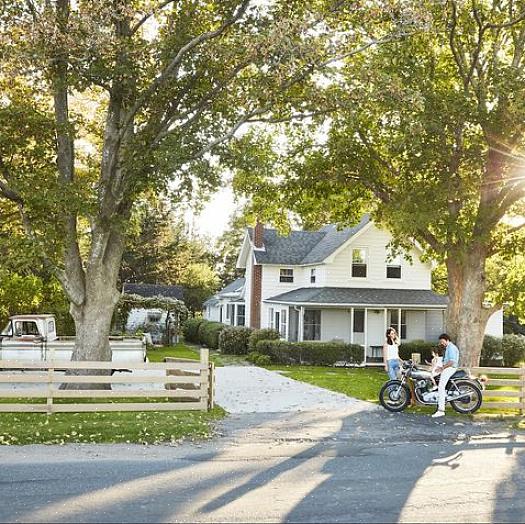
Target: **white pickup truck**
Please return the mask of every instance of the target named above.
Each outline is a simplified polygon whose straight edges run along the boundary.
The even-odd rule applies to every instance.
[[[10,317],[8,324],[0,335],[0,360],[23,360],[28,361],[51,360],[70,361],[75,341],[75,337],[58,337],[56,333],[56,323],[53,315],[19,315]],[[146,358],[146,349],[145,340],[137,337],[109,337],[113,362],[144,362]]]

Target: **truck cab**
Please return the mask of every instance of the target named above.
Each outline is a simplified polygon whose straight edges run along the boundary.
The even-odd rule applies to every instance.
[[[18,315],[10,317],[7,327],[2,332],[0,336],[9,339],[10,342],[51,342],[57,340],[55,316],[51,315]]]

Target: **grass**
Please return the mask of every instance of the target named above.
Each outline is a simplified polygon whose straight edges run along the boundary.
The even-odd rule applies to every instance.
[[[171,357],[186,358],[194,360],[199,360],[200,356],[199,350],[200,346],[188,344],[189,343],[180,343],[174,346],[156,347],[148,349],[147,354],[148,359],[152,362],[163,362],[165,357]],[[210,360],[215,363],[215,367],[221,367],[227,365],[246,365],[246,360],[244,356],[232,355],[227,355],[221,354],[214,350],[210,350]]]
[[[50,415],[38,413],[0,413],[0,445],[90,443],[133,443],[146,444],[177,443],[184,439],[200,439],[210,437],[213,431],[213,422],[225,416],[225,411],[221,408],[217,407],[208,412],[185,411],[179,412],[111,412],[81,413],[58,413]]]
[[[383,369],[371,368],[335,368],[316,366],[283,366],[271,365],[266,369],[285,371],[284,375],[290,378],[318,386],[359,399],[371,402],[378,403],[378,395],[381,387],[388,378]],[[484,409],[483,404],[477,414],[518,416],[518,411],[511,409]],[[435,407],[417,406],[409,408],[413,412],[429,414],[435,411]],[[514,388],[506,386],[491,386],[489,377],[489,389],[504,389],[509,390]],[[489,400],[505,401],[511,402],[518,399],[499,397]],[[450,407],[446,413],[457,414]],[[522,421],[520,427],[525,428],[525,421]],[[488,400],[488,396],[483,399]]]

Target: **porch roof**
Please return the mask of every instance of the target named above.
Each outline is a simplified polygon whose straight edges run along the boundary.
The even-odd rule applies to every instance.
[[[448,297],[436,293],[430,290],[386,289],[362,288],[320,287],[314,288],[300,288],[263,300],[267,302],[283,303],[308,306],[317,305],[353,307],[354,306],[399,307],[413,306],[418,307],[425,307],[443,309],[447,307]]]

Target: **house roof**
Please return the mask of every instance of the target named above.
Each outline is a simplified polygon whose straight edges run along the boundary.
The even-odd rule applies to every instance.
[[[203,306],[210,306],[212,307],[218,304],[221,299],[225,299],[231,301],[239,302],[243,302],[244,300],[240,298],[241,291],[244,287],[245,283],[245,278],[241,277],[230,283],[214,295],[208,298],[203,304]]]
[[[300,288],[266,299],[265,302],[275,302],[305,305],[313,304],[326,305],[363,306],[370,305],[383,307],[392,306],[396,307],[403,306],[417,306],[446,307],[448,300],[446,296],[440,295],[430,290],[385,289],[352,288],[330,287],[318,287],[316,288]]]
[[[255,259],[258,264],[283,264],[296,265],[321,263],[370,222],[370,217],[367,213],[356,226],[340,230],[333,224],[325,226],[317,231],[292,231],[286,236],[280,235],[276,229],[264,229],[263,236],[263,242],[264,250],[254,250]],[[249,228],[248,233],[253,243],[253,228]]]
[[[123,288],[123,293],[130,294],[135,294],[144,297],[150,297],[161,296],[167,298],[173,298],[183,300],[184,290],[183,286],[175,285],[143,284],[131,283],[124,283]]]

